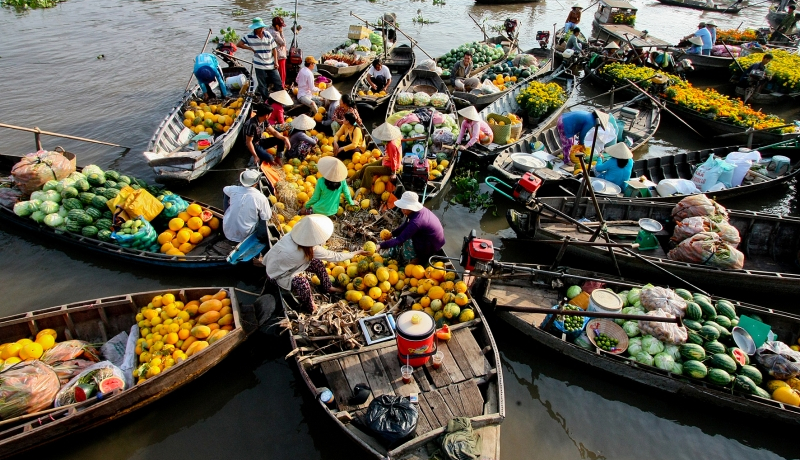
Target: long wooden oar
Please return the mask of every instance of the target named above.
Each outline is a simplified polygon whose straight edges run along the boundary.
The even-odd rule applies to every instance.
[[[433,57],[420,47],[418,42],[416,40],[409,36],[398,27],[395,24],[395,30],[405,36],[409,40],[412,45],[416,47],[432,60],[436,59]],[[351,10],[350,15],[368,24],[369,22],[355,14]]]
[[[643,94],[650,98],[652,102],[661,109],[669,113],[694,132],[703,139],[705,137],[696,130],[688,123],[678,116],[672,111],[659,101],[641,88],[630,80],[626,78],[626,81]]]
[[[126,152],[130,150],[130,148],[118,144],[86,138],[74,136],[41,130],[37,127],[31,128],[22,127],[3,123],[0,123],[0,127],[35,133],[37,143],[37,148],[41,148],[39,140],[39,135],[46,135],[68,139],[75,140],[123,148]]]

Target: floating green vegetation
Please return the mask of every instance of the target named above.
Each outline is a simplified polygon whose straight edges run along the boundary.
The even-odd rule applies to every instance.
[[[491,196],[488,192],[480,193],[480,185],[476,177],[477,166],[466,165],[466,166],[457,170],[451,184],[454,189],[455,194],[449,202],[469,207],[470,212],[475,212],[479,209],[484,210],[492,210],[493,215],[496,215],[496,207]]]
[[[66,0],[0,0],[0,5],[5,7],[14,8],[19,10],[36,9],[41,9],[54,7],[58,4]]]

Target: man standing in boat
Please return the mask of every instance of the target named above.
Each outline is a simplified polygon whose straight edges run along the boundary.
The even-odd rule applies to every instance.
[[[566,34],[573,28],[578,26],[581,20],[582,6],[577,3],[572,6],[565,23],[564,30]]]
[[[266,25],[259,16],[252,20],[252,24],[248,27],[254,32],[241,38],[237,46],[253,52],[253,66],[255,70],[258,85],[257,90],[265,102],[268,99],[269,93],[275,91],[279,91],[283,89],[279,72],[276,68],[279,56],[276,43],[271,34],[266,31]]]
[[[711,34],[707,28],[705,22],[700,22],[698,25],[698,30],[692,34],[683,38],[683,40],[688,40],[692,37],[697,37],[702,41],[701,50],[700,54],[710,56],[713,45]]]

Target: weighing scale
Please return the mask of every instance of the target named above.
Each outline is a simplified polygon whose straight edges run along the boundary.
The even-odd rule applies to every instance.
[[[659,244],[655,234],[663,229],[662,225],[656,220],[648,218],[643,218],[638,221],[640,229],[636,238],[636,242],[640,246],[637,248],[641,251],[652,250],[659,248]]]

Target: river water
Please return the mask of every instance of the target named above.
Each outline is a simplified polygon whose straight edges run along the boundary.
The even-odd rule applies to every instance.
[[[208,30],[231,26],[243,33],[252,16],[268,18],[275,7],[292,8],[291,4],[266,1],[212,1],[70,0],[51,10],[21,12],[0,8],[0,60],[5,96],[0,99],[0,122],[104,140],[132,147],[126,156],[119,149],[44,137],[46,149],[60,145],[77,154],[80,166],[92,163],[152,181],[153,175],[140,155],[161,119],[179,99]],[[746,459],[797,458],[797,453],[782,428],[667,396],[603,375],[597,375],[530,343],[500,321],[491,322],[505,363],[507,417],[501,433],[504,458],[577,459],[581,458]],[[258,333],[207,374],[181,390],[111,424],[39,449],[32,455],[74,459],[231,458],[366,458],[323,417],[284,355],[289,351],[284,337],[270,332]],[[108,261],[37,239],[2,224],[0,228],[1,289],[0,316],[81,300],[122,293],[188,286],[232,286],[256,290],[261,273],[228,272],[197,274],[154,270]],[[522,48],[534,47],[536,31],[562,26],[570,4],[567,0],[485,7],[466,0],[447,0],[445,5],[387,0],[342,2],[326,0],[300,4],[301,49],[316,56],[344,40],[348,25],[357,23],[349,11],[372,21],[388,10],[397,13],[400,25],[433,57],[483,36],[467,15],[491,25],[510,17],[520,20]],[[510,203],[499,197],[494,211],[474,213],[444,197],[427,204],[441,217],[448,234],[447,252],[458,253],[462,236],[473,228],[502,248],[500,256],[507,260],[545,260],[545,251],[502,239],[514,237],[503,217]],[[695,30],[698,19],[714,19],[721,28],[764,27],[766,5],[755,5],[734,16],[664,6],[652,1],[638,1],[637,27],[672,42]],[[644,156],[711,146],[666,116]],[[192,186],[179,192],[213,204],[221,204],[220,187],[234,181],[245,160],[233,157]],[[731,204],[741,208],[797,214],[796,185],[791,183],[760,196]],[[20,155],[33,150],[33,135],[4,129],[1,134],[0,153]],[[593,9],[586,12],[581,25],[589,31]],[[411,20],[419,14],[435,24],[419,25]],[[779,113],[789,119],[798,116],[791,106]],[[591,87],[580,88],[579,97],[596,94]]]

